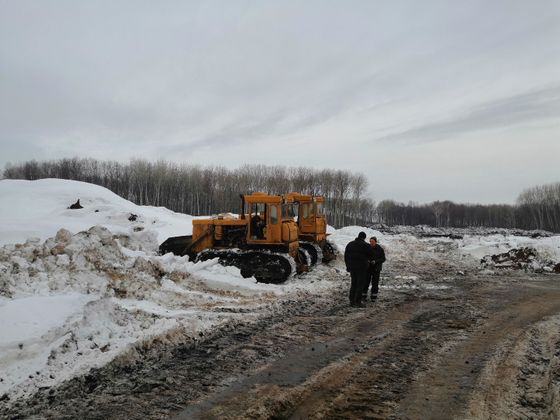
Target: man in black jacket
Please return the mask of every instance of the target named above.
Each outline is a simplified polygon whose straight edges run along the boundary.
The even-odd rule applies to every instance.
[[[374,301],[377,299],[379,282],[383,263],[386,261],[384,249],[377,243],[377,237],[370,237],[370,244],[375,256],[370,260],[367,278],[363,289],[362,299],[365,300],[367,299],[367,293],[370,282],[371,282],[371,300]]]
[[[369,261],[373,259],[375,255],[372,247],[365,242],[366,234],[361,231],[356,239],[347,244],[344,255],[347,271],[349,271],[351,275],[351,284],[349,296],[351,306],[356,307],[364,307],[363,303],[361,302],[362,292],[367,279]]]

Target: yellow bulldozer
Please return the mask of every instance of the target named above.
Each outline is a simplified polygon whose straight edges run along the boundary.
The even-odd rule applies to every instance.
[[[306,250],[311,259],[311,264],[315,264],[320,260],[325,263],[331,261],[336,258],[336,252],[334,247],[327,239],[327,224],[325,212],[325,202],[324,197],[320,196],[305,195],[295,192],[287,194],[297,205],[298,218],[297,218],[299,246]]]
[[[300,246],[298,238],[298,227],[294,219],[296,215],[296,204],[292,195],[269,195],[259,192],[248,195],[241,195],[241,210],[239,216],[228,214],[193,220],[193,235],[168,238],[160,247],[160,254],[171,252],[177,255],[188,255],[192,261],[202,261],[219,257],[219,262],[224,265],[238,267],[243,277],[255,277],[259,282],[274,283],[284,282],[292,273],[306,271],[309,263],[306,252]]]

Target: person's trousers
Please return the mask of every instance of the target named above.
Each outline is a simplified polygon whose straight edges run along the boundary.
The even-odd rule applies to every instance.
[[[353,270],[350,272],[351,276],[351,284],[349,296],[350,302],[352,304],[357,304],[361,302],[362,295],[362,291],[366,283],[367,277],[367,270]]]
[[[377,270],[373,269],[372,270],[368,270],[368,274],[365,283],[364,281],[363,295],[367,295],[367,291],[371,283],[371,295],[377,295],[379,290],[379,286],[380,276],[381,270]]]

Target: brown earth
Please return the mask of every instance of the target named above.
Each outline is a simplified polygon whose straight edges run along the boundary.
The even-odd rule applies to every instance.
[[[284,302],[276,314],[256,322],[231,324],[196,343],[179,343],[173,348],[154,345],[143,353],[136,348],[136,357],[124,358],[52,389],[44,389],[26,401],[0,402],[0,417],[81,418],[254,418],[287,419],[328,418],[385,419],[514,418],[560,418],[560,276],[553,274],[479,271],[470,264],[452,262],[442,253],[440,262],[413,268],[397,260],[384,271],[380,300],[362,309],[350,309],[346,303],[347,279],[341,273],[341,286],[321,296],[309,296],[308,300]],[[415,274],[405,285],[398,277],[403,273]]]
[[[558,418],[560,380],[560,329],[545,330],[548,335],[538,334],[539,321],[560,313],[560,286],[558,278],[533,278],[530,283],[521,282],[505,285],[486,282],[474,288],[462,287],[453,294],[406,299],[402,302],[370,307],[347,315],[343,320],[333,317],[324,321],[331,325],[327,335],[320,340],[295,349],[247,377],[189,407],[178,418],[371,418],[436,419],[463,418]],[[532,340],[541,340],[542,353],[527,348],[517,352],[517,358],[526,359],[519,369],[510,365],[511,355],[496,355],[527,340],[527,333],[535,335]],[[496,364],[492,376],[483,380],[482,375],[489,362]],[[533,395],[524,395],[520,386],[534,389]],[[542,375],[528,376],[527,371],[538,370]],[[515,392],[508,394],[504,387],[513,388]]]

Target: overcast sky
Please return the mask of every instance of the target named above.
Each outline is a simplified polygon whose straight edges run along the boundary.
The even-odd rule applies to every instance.
[[[520,190],[531,185],[560,181],[560,0],[426,1],[299,1],[54,1],[0,0],[0,168],[9,162],[79,156],[126,161],[135,157],[234,167],[247,163],[345,169],[367,174],[373,198],[424,202],[440,199],[468,202],[514,202]]]

